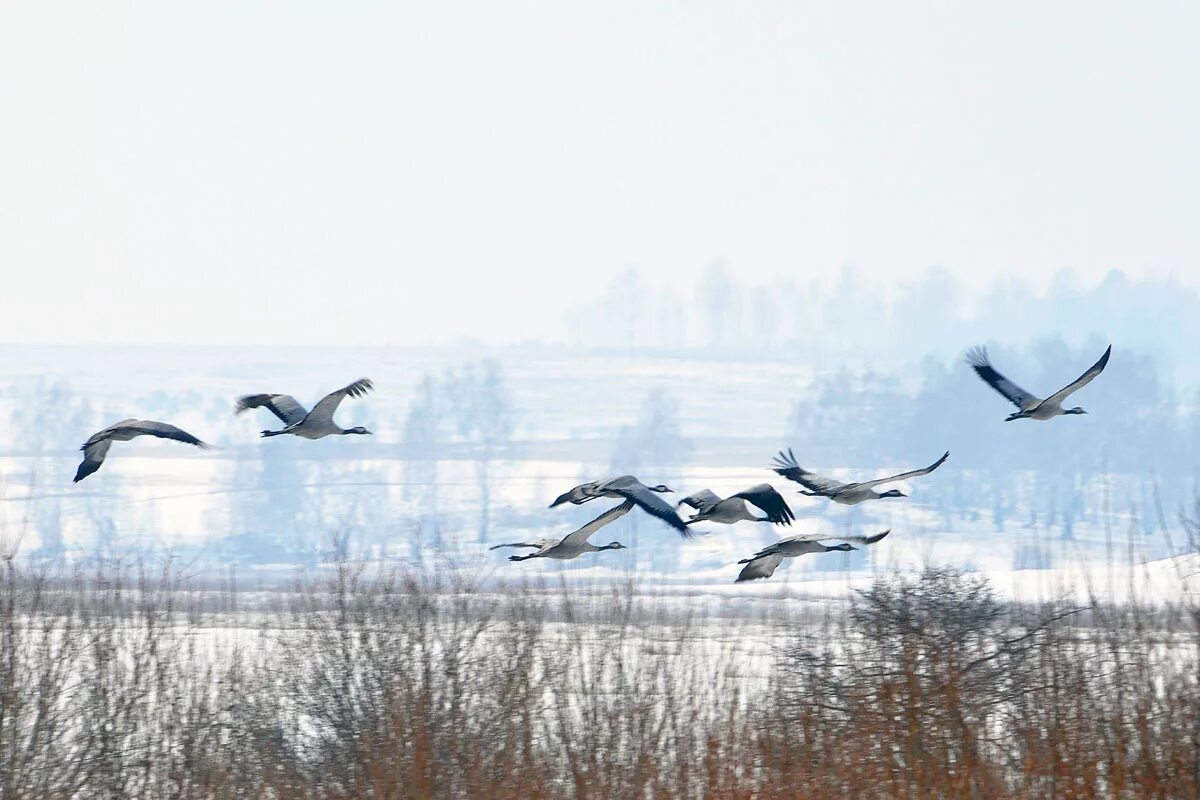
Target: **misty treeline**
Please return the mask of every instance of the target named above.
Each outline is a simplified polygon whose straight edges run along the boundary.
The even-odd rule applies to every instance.
[[[1094,335],[1161,358],[1167,370],[1188,369],[1193,379],[1200,376],[1191,358],[1190,343],[1200,339],[1200,295],[1195,287],[1171,276],[1136,279],[1115,268],[1097,282],[1086,281],[1067,268],[1056,271],[1042,287],[1010,276],[995,277],[982,289],[958,278],[949,270],[934,266],[918,279],[892,280],[851,267],[823,270],[798,259],[794,276],[761,284],[738,277],[735,264],[715,263],[697,270],[695,280],[685,286],[661,284],[651,270],[630,269],[612,279],[604,290],[571,308],[563,318],[569,340],[576,347],[635,351],[696,351],[718,356],[773,359],[786,355],[824,370],[850,360],[862,363],[909,362],[931,353],[944,358],[986,339],[1024,345],[1039,338],[1064,336],[1074,345]]]
[[[100,482],[63,494],[81,442],[90,432],[131,414],[167,419],[212,435],[222,467],[212,473],[212,521],[204,546],[231,559],[255,562],[311,562],[329,525],[374,537],[388,553],[421,558],[427,548],[492,542],[500,532],[584,521],[577,509],[547,518],[543,501],[571,483],[626,471],[691,492],[696,470],[726,467],[765,469],[775,447],[792,447],[802,465],[846,477],[926,464],[948,449],[953,455],[945,468],[920,483],[913,502],[938,512],[947,531],[985,515],[998,531],[1015,524],[1052,529],[1069,539],[1080,525],[1096,526],[1108,510],[1124,515],[1147,537],[1175,519],[1200,477],[1193,452],[1200,441],[1200,376],[1186,347],[1195,337],[1200,302],[1194,290],[1171,279],[1132,280],[1117,272],[1086,286],[1066,270],[1053,275],[1045,289],[1006,279],[981,292],[968,291],[945,271],[932,270],[922,280],[894,285],[860,279],[851,269],[816,279],[756,288],[715,267],[683,291],[657,291],[647,275],[627,275],[587,313],[571,314],[580,326],[607,325],[582,339],[579,352],[520,346],[480,357],[452,353],[402,357],[387,390],[344,410],[379,434],[368,441],[255,441],[252,420],[230,414],[230,397],[207,388],[169,385],[123,397],[94,397],[63,381],[15,381],[2,387],[0,405],[9,423],[1,433],[10,500],[23,489],[38,500],[25,510],[10,503],[5,530],[35,530],[26,547],[49,553],[71,548],[62,531],[83,516],[95,539],[152,540],[156,533],[155,507],[118,501],[132,486],[127,469],[107,469]],[[987,342],[996,367],[1032,392],[1050,393],[1090,365],[1110,341],[1115,349],[1105,374],[1071,399],[1090,414],[1046,423],[1002,421],[1011,408],[962,362],[967,345]],[[673,348],[644,331],[673,319],[713,328],[700,336],[680,328]],[[661,569],[672,567],[676,543],[641,536],[639,546]],[[845,510],[808,502],[807,514],[836,516]],[[722,365],[749,359],[751,365],[730,378]],[[1174,552],[1157,538],[1145,552],[1153,557]],[[639,524],[633,516],[612,532],[620,537]],[[772,397],[771,414],[761,414],[763,395]]]
[[[222,584],[191,585],[177,561],[153,567],[100,561],[87,568],[0,564],[0,796],[7,798],[612,798],[623,797],[868,798],[931,797],[1200,798],[1200,609],[1194,598],[1164,605],[1049,602],[1013,606],[999,601],[986,580],[945,569],[885,576],[849,601],[769,602],[760,605],[681,602],[633,584],[602,587],[520,584],[484,588],[453,569],[412,572],[365,564],[338,540],[325,573],[299,578],[284,591],[239,592],[233,574]]]

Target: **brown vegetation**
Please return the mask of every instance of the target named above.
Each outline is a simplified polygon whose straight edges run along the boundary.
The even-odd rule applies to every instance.
[[[103,568],[65,580],[7,561],[0,576],[0,796],[7,798],[129,797],[242,798],[991,798],[1200,798],[1200,614],[1193,604],[1164,608],[1004,604],[982,580],[943,570],[883,579],[849,606],[771,601],[761,615],[713,619],[624,586],[586,591],[559,586],[486,588],[410,573],[375,571],[341,557],[328,578],[300,581],[287,592],[189,591],[177,574]],[[730,648],[741,637],[757,644]]]

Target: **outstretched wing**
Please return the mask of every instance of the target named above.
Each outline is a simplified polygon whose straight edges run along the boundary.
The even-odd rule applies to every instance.
[[[674,508],[658,494],[636,480],[629,481],[619,479],[615,483],[611,481],[604,485],[604,489],[615,493],[633,502],[645,511],[675,528],[685,538],[692,538],[695,534],[678,515]]]
[[[178,441],[206,449],[211,446],[189,433],[171,424],[149,420],[136,420],[128,424],[123,425],[122,428],[133,432],[137,435],[148,435]]]
[[[824,534],[820,533],[802,534],[787,537],[774,545],[764,549],[764,554],[776,546],[788,542],[840,541],[859,544],[872,544],[878,542],[890,533],[890,528],[878,534],[869,536],[863,535],[853,535],[847,536]]]
[[[927,467],[897,474],[889,477],[876,479],[859,483],[858,486],[864,488],[871,488],[883,484],[922,476],[928,474],[937,469],[940,465],[946,461],[950,453],[948,451],[936,461]]]
[[[1105,369],[1110,356],[1112,347],[1110,344],[1100,359],[1072,383],[1056,392],[1044,401],[1048,404],[1055,404],[1060,403],[1073,393],[1089,383]]]
[[[347,386],[328,394],[317,403],[310,414],[314,421],[332,421],[333,414],[346,396],[357,397],[364,395],[374,387],[371,379],[363,378]]]
[[[239,399],[234,412],[240,414],[250,409],[265,407],[279,418],[286,425],[292,425],[301,422],[307,415],[308,411],[290,395],[280,394],[257,394],[244,396]]]
[[[132,418],[127,418],[95,433],[87,439],[80,449],[85,450],[91,446],[102,441],[110,440],[113,434],[132,425],[136,425],[139,421]]]
[[[848,484],[808,471],[798,465],[791,449],[786,452],[780,451],[773,461],[772,467],[776,473],[790,480],[798,483],[810,490],[822,494],[834,493],[846,487]]]
[[[581,544],[597,531],[628,513],[634,506],[634,501],[628,499],[622,503],[609,509],[577,530],[570,533],[563,537],[560,543],[570,545]]]
[[[84,453],[84,457],[77,469],[73,482],[78,482],[92,474],[100,468],[111,445],[111,440],[106,438],[85,445],[81,448]]]
[[[772,523],[786,525],[790,525],[791,521],[796,517],[782,496],[771,485],[763,483],[733,495],[749,502],[764,512]]]
[[[680,500],[680,504],[685,504],[694,509],[702,513],[706,511],[722,501],[723,499],[710,490],[704,489],[692,494]]]
[[[550,545],[557,543],[556,540],[548,539],[540,539],[533,542],[523,543],[505,543],[492,546],[487,549],[492,550],[509,547],[518,548],[531,548],[540,550]]]
[[[84,450],[103,441],[120,440],[127,440],[143,435],[148,435],[175,440],[205,448],[210,447],[206,443],[177,427],[166,423],[148,420],[139,420],[130,418],[112,425],[92,435],[80,449]]]
[[[77,470],[74,482],[78,482],[97,471],[102,464],[114,439],[128,440],[142,435],[150,435],[160,438],[171,439],[204,448],[211,446],[191,434],[173,425],[157,421],[147,420],[126,419],[92,435],[81,447],[85,455]]]
[[[740,582],[771,577],[776,569],[782,563],[784,556],[777,554],[768,555],[755,557],[739,563],[745,563],[735,582]]]
[[[968,351],[966,360],[979,377],[1020,409],[1024,410],[1039,403],[1040,399],[1020,387],[992,367],[985,347],[980,346]]]
[[[880,533],[868,536],[864,535],[845,537],[841,537],[843,541],[868,545],[873,544],[881,540],[890,534],[890,528]]]
[[[567,491],[561,494],[548,507],[553,508],[566,502],[570,502],[574,504],[581,504],[595,498],[596,497],[589,492],[602,482],[597,481],[587,483],[578,485]]]

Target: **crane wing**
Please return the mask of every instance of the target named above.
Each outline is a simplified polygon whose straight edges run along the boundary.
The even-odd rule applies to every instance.
[[[157,421],[147,420],[126,419],[94,434],[81,446],[84,457],[78,468],[73,481],[78,482],[96,472],[103,463],[114,439],[128,440],[142,435],[149,435],[161,438],[170,439],[205,448],[210,446],[191,434],[173,425]]]
[[[1024,410],[1040,403],[1040,399],[1020,387],[997,371],[991,364],[985,347],[977,347],[968,351],[966,360],[979,377],[1020,409]]]
[[[798,483],[810,490],[822,494],[831,494],[845,488],[848,484],[808,471],[798,465],[791,449],[786,452],[780,451],[773,461],[772,467],[776,473],[790,480]]]
[[[710,509],[722,501],[723,499],[710,490],[704,489],[683,498],[680,502],[702,513]]]
[[[374,387],[371,379],[363,378],[327,395],[318,402],[310,414],[315,421],[324,421],[331,422],[334,413],[344,398],[348,396],[357,397],[364,395]]]
[[[763,483],[733,495],[749,502],[764,512],[772,523],[785,525],[789,525],[795,516],[783,497],[771,485]]]
[[[114,433],[132,424],[136,424],[139,420],[129,418],[109,426],[95,433],[87,439],[81,448],[85,450],[90,446],[105,440],[109,440]]]
[[[1111,353],[1112,346],[1110,344],[1100,359],[1078,378],[1070,384],[1056,392],[1045,400],[1046,403],[1060,403],[1073,393],[1089,383],[1105,369]]]
[[[604,481],[595,481],[579,485],[561,494],[548,507],[553,508],[564,503],[569,502],[578,505],[596,498],[591,492]]]
[[[123,429],[131,431],[138,435],[149,435],[161,438],[174,440],[207,449],[209,445],[193,435],[173,425],[163,422],[148,420],[135,420],[130,423],[121,425]]]
[[[876,479],[859,483],[857,486],[863,488],[872,488],[879,485],[926,475],[937,469],[943,463],[947,460],[950,453],[948,451],[936,461],[927,467],[897,474],[889,477]]]
[[[635,505],[634,500],[626,500],[604,512],[577,530],[570,533],[563,537],[560,543],[570,545],[582,544],[592,535],[605,526],[613,522],[628,513]]]
[[[492,550],[508,547],[519,548],[531,548],[540,550],[552,545],[557,544],[557,540],[549,539],[540,539],[533,542],[523,543],[506,543],[494,545],[487,549]]]
[[[787,537],[775,545],[767,548],[762,552],[766,552],[773,547],[788,542],[840,541],[858,544],[872,544],[878,542],[890,533],[890,528],[878,534],[872,535],[855,535],[845,536],[824,534],[820,533],[802,534]]]
[[[139,420],[130,418],[114,424],[92,435],[80,449],[84,449],[103,441],[110,441],[114,439],[127,440],[143,435],[150,435],[162,438],[172,439],[204,448],[210,447],[206,443],[177,427],[166,423],[148,420]]]
[[[695,534],[678,515],[673,506],[668,503],[657,493],[651,490],[636,479],[629,481],[623,478],[605,484],[602,489],[613,492],[633,502],[649,514],[667,523],[674,528],[685,538],[692,538]]]
[[[280,394],[257,394],[244,396],[239,399],[234,412],[240,414],[247,410],[262,407],[266,408],[288,426],[301,422],[307,415],[307,410],[290,395]]]
[[[770,554],[763,556],[759,556],[740,562],[745,564],[735,582],[740,582],[771,577],[776,569],[782,563],[784,556],[777,554]]]
[[[77,483],[95,472],[100,468],[111,445],[111,439],[104,438],[97,441],[86,444],[81,448],[84,453],[83,459],[79,465],[73,481]]]

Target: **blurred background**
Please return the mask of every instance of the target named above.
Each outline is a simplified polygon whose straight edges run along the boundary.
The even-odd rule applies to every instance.
[[[599,509],[546,510],[550,498],[579,481],[627,471],[682,491],[732,492],[773,477],[765,468],[776,450],[791,446],[802,465],[844,478],[871,477],[953,456],[938,473],[904,488],[911,498],[848,509],[789,494],[803,530],[896,532],[872,551],[800,560],[788,571],[860,569],[929,560],[993,572],[1057,567],[1065,560],[1169,558],[1177,548],[1163,532],[1195,492],[1198,301],[1197,8],[1165,2],[1132,14],[1125,6],[874,4],[380,4],[244,3],[5,6],[0,12],[0,101],[14,124],[0,126],[0,542],[24,556],[85,558],[103,549],[180,553],[205,564],[269,567],[321,562],[332,531],[347,533],[369,557],[410,562],[445,555],[491,570],[483,544],[566,532]],[[674,581],[727,584],[737,561],[777,535],[748,522],[684,546],[659,524],[632,516],[606,531],[633,548],[569,565],[573,575],[646,572]],[[231,415],[240,393],[289,392],[306,404],[362,375],[376,380],[376,394],[343,404],[339,419],[377,432],[363,441],[257,441],[267,415]],[[1077,397],[1088,417],[1003,424],[1008,407],[961,363],[966,347],[988,343],[997,367],[1032,392],[1050,393],[1089,366],[1110,342],[1115,352],[1106,373]],[[77,448],[93,431],[127,416],[166,419],[222,447],[206,454],[156,441],[118,445],[101,473],[72,487]]]
[[[564,533],[600,512],[599,504],[547,510],[549,500],[576,483],[626,471],[684,494],[709,486],[722,495],[771,479],[798,512],[797,529],[846,533],[893,529],[895,534],[869,551],[796,560],[794,570],[835,570],[930,562],[991,571],[1037,569],[1094,559],[1142,562],[1178,554],[1168,534],[1196,490],[1195,444],[1200,436],[1197,375],[1185,349],[1195,336],[1195,290],[1176,280],[1133,280],[1115,271],[1091,286],[1063,271],[1045,291],[1011,279],[974,298],[943,270],[894,290],[861,285],[849,270],[830,282],[782,281],[769,291],[714,267],[691,296],[646,290],[631,304],[619,289],[647,281],[635,272],[598,289],[587,313],[565,312],[580,334],[569,342],[447,347],[2,346],[2,528],[6,547],[26,555],[86,557],[100,548],[185,554],[201,563],[273,566],[320,563],[334,532],[348,536],[368,557],[414,563],[445,558],[489,569],[505,562],[484,545]],[[596,537],[635,546],[569,564],[582,577],[650,571],[679,582],[728,583],[736,562],[782,533],[768,524],[740,523],[688,544],[650,517],[630,515]],[[242,393],[281,390],[311,406],[321,395],[361,375],[374,378],[378,391],[339,408],[342,425],[367,425],[374,437],[259,440],[258,431],[277,425],[265,411],[233,415],[233,400]],[[1049,393],[1086,369],[1110,341],[1116,345],[1107,371],[1075,398],[1090,414],[1047,422],[1003,422],[1011,408],[962,362],[966,344],[988,342],[995,365],[1033,392]],[[797,495],[795,486],[767,470],[774,452],[791,447],[802,465],[844,479],[863,479],[929,464],[948,448],[952,458],[936,473],[903,486],[909,498],[848,507]],[[71,485],[81,442],[95,430],[130,415],[171,421],[220,447],[207,453],[152,439],[117,445],[100,473]],[[688,333],[657,332],[672,316]],[[561,564],[520,567],[559,571]]]
[[[589,798],[1200,797],[1200,365],[1200,34],[1200,4],[727,1],[407,2],[226,0],[0,3],[0,797],[10,798]],[[607,504],[546,508],[576,483],[628,472],[685,495],[707,487],[724,496],[770,479],[797,511],[790,529],[744,521],[686,542],[659,520],[632,512],[593,537],[629,549],[513,564],[489,545],[565,535]],[[377,391],[341,404],[337,421],[375,436],[258,439],[278,422],[263,410],[234,416],[238,395],[278,391],[307,405],[363,376]],[[962,362],[969,346],[986,345],[998,370],[1035,394],[1053,393],[1113,344],[1106,372],[1072,398],[1088,415],[1005,423],[1010,407]],[[784,447],[804,466],[846,481],[885,476],[951,457],[934,473],[899,486],[909,497],[846,507],[801,495],[767,467]],[[892,530],[871,548],[788,559],[770,580],[737,584],[738,562],[785,533],[870,534]],[[117,443],[99,472],[73,485],[80,443],[127,417],[165,420],[218,446],[208,451],[156,439]]]

